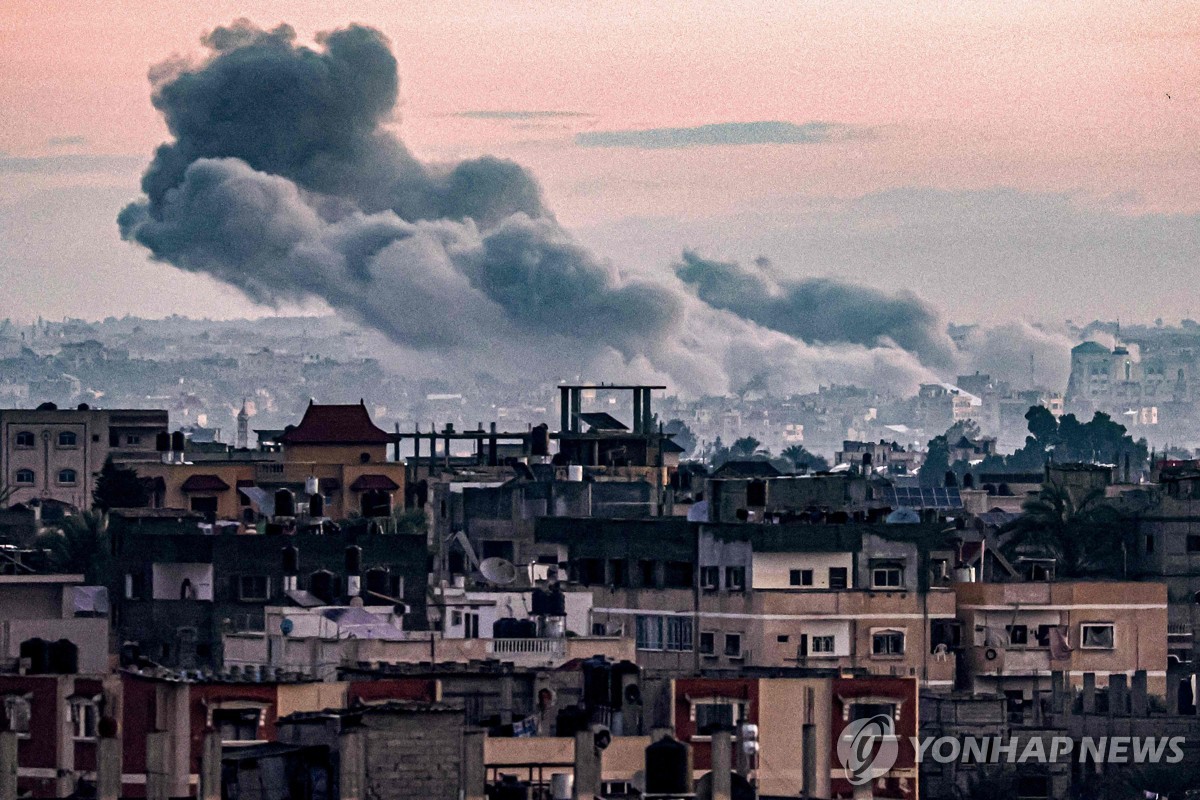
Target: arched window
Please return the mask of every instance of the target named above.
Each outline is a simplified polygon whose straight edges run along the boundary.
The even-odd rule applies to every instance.
[[[69,468],[60,470],[58,474],[58,482],[61,484],[74,484],[77,480],[77,474],[75,470]]]
[[[15,441],[15,446],[19,448],[33,448],[36,442],[36,438],[34,433],[27,431],[21,431],[16,434]]]
[[[16,471],[14,478],[16,484],[23,484],[27,485],[35,483],[35,475],[33,471],[29,469],[20,469]]]
[[[77,435],[73,432],[65,431],[58,434],[58,446],[64,448],[77,447]]]

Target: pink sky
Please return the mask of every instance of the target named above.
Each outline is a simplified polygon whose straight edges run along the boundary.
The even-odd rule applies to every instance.
[[[646,215],[689,220],[855,198],[892,188],[927,187],[957,191],[1010,187],[1029,193],[1064,193],[1085,207],[1094,204],[1129,212],[1200,213],[1200,2],[892,3],[845,1],[821,3],[445,2],[103,2],[11,0],[0,20],[0,151],[16,156],[82,153],[147,157],[167,133],[149,101],[148,67],[174,54],[197,55],[201,33],[241,16],[265,26],[289,22],[303,39],[353,21],[378,27],[390,37],[402,66],[402,137],[421,156],[436,161],[487,152],[512,157],[532,169],[561,221],[582,230]],[[836,143],[645,150],[575,146],[578,131],[674,127],[767,120],[840,123],[861,129],[863,136]],[[154,275],[203,289],[199,303],[206,314],[247,308],[235,296],[193,276],[174,275],[117,241],[104,241],[99,259],[112,281]],[[136,169],[85,175],[0,175],[0,204],[20,205],[28,194],[75,184],[136,191]],[[573,111],[586,116],[520,122],[466,119],[454,115],[470,110]],[[47,314],[87,313],[83,296],[57,286],[47,301]],[[59,241],[25,257],[35,268],[53,269],[62,253],[78,253]],[[84,137],[83,145],[49,145],[55,137]],[[113,297],[102,313],[117,313],[121,304]],[[81,210],[55,201],[66,217]]]

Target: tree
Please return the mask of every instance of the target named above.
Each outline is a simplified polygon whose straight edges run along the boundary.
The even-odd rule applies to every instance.
[[[1133,526],[1111,505],[1106,503],[1103,489],[1096,489],[1077,500],[1066,486],[1051,482],[1043,485],[1039,494],[1023,503],[1021,516],[1000,531],[1009,536],[1003,548],[1010,557],[1031,551],[1056,560],[1058,577],[1078,577],[1093,576],[1124,577],[1125,554],[1132,543]]]
[[[795,470],[799,471],[803,469],[812,472],[825,471],[829,469],[829,465],[826,459],[809,451],[801,445],[797,444],[787,447],[782,451],[781,456],[792,464]]]
[[[704,451],[704,458],[714,470],[719,468],[732,457],[731,449],[725,446],[718,435],[715,440],[707,446]]]
[[[950,469],[949,452],[949,446],[945,435],[934,437],[928,444],[926,456],[918,472],[920,486],[931,487],[943,486],[946,472]]]
[[[686,424],[683,420],[677,419],[672,419],[664,425],[664,433],[672,435],[672,440],[683,449],[685,455],[690,454],[695,448],[697,443],[697,439],[694,433]]]
[[[730,451],[734,457],[748,457],[754,455],[759,449],[761,442],[752,436],[748,436],[737,439],[731,446]]]
[[[51,569],[60,573],[82,573],[88,583],[102,582],[106,575],[110,554],[107,515],[98,511],[88,511],[64,518],[58,528],[43,534],[35,542],[35,546],[45,551]]]
[[[110,456],[98,474],[93,496],[93,507],[104,513],[114,508],[134,508],[145,507],[149,501],[148,494],[135,469],[117,466]]]

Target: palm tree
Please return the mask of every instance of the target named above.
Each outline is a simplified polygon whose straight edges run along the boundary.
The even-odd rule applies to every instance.
[[[1106,503],[1103,489],[1092,490],[1077,501],[1065,486],[1046,482],[1037,496],[1029,499],[1022,506],[1023,514],[1000,532],[1011,535],[1003,548],[1008,556],[1033,552],[1055,559],[1060,577],[1077,577],[1093,575],[1124,576],[1124,555],[1131,542],[1131,524],[1111,505]]]
[[[781,457],[789,461],[797,471],[804,469],[815,472],[828,470],[829,466],[826,459],[809,451],[801,445],[797,444],[786,448],[780,453]]]
[[[83,573],[87,582],[96,582],[103,579],[110,554],[107,516],[100,511],[89,511],[64,518],[58,528],[39,535],[35,545],[45,551],[49,564],[54,571],[62,573]]]
[[[754,455],[757,451],[762,442],[751,436],[747,436],[735,440],[730,449],[732,454],[737,457],[748,457]]]

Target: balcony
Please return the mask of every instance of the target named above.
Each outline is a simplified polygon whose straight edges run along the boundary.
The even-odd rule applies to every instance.
[[[567,648],[565,639],[542,638],[521,638],[519,639],[493,639],[487,640],[487,654],[492,655],[504,656],[517,655],[531,655],[557,659],[565,656]]]

